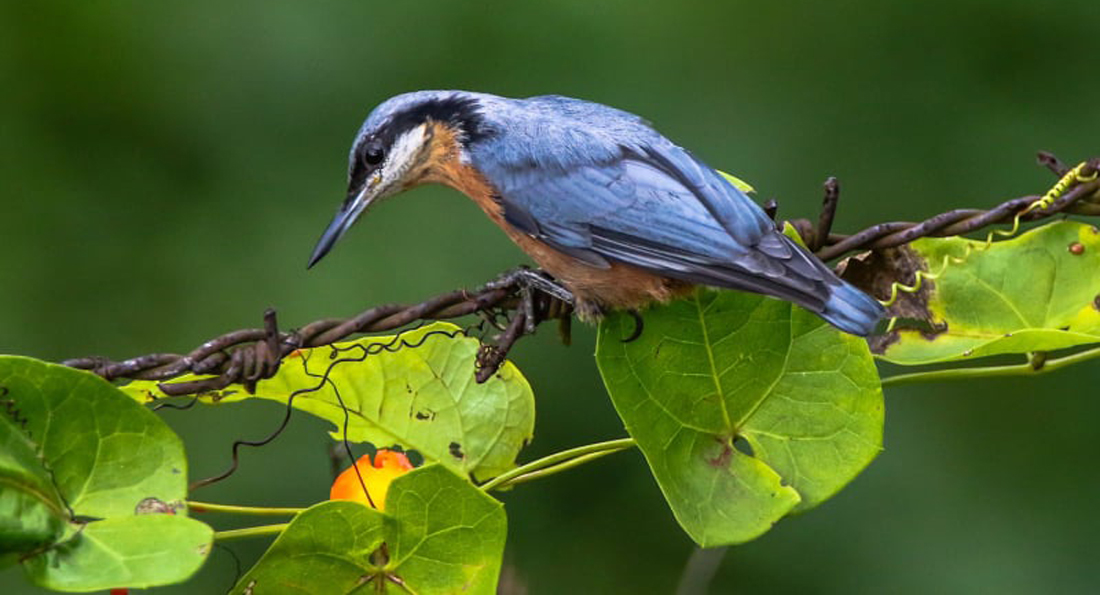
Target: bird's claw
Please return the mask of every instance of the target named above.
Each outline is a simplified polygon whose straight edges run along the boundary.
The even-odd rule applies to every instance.
[[[551,277],[545,272],[524,267],[520,267],[503,275],[497,279],[486,284],[483,289],[489,290],[512,287],[518,287],[522,290],[537,290],[553,298],[571,305],[575,303],[575,297],[570,291]]]
[[[641,337],[644,327],[644,322],[643,318],[639,312],[635,310],[627,310],[626,313],[632,317],[635,325],[633,332],[627,337],[621,340],[622,343],[630,343]]]
[[[571,292],[546,273],[539,270],[533,270],[526,267],[521,267],[503,275],[497,279],[486,284],[482,290],[507,289],[518,290],[520,300],[519,307],[525,318],[524,330],[525,334],[534,334],[539,320],[539,309],[537,305],[537,293],[541,293],[555,300],[571,305],[575,304],[575,297]]]
[[[535,315],[535,296],[531,286],[521,284],[520,289],[520,306],[525,316],[524,330],[525,334],[534,334],[537,326]]]

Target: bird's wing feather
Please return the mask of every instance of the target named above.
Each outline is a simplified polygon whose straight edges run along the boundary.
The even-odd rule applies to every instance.
[[[657,274],[691,282],[749,290],[774,295],[820,311],[827,296],[828,275],[822,265],[785,237],[752,201],[712,169],[671,143],[663,147],[623,148],[611,159],[554,168],[523,166],[496,169],[490,179],[498,191],[506,220],[513,226],[570,255],[595,266],[605,266],[612,261],[634,265]]]

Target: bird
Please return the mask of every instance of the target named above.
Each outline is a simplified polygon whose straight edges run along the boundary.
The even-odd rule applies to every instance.
[[[574,295],[574,309],[582,320],[597,320],[613,310],[639,311],[652,304],[688,295],[697,284],[766,295],[797,304],[848,334],[870,335],[885,311],[878,301],[838,277],[829,267],[783,233],[754,201],[702,160],[656,131],[648,121],[632,113],[594,102],[557,95],[545,95],[519,99],[459,90],[424,90],[395,95],[372,110],[356,135],[349,155],[347,195],[313,250],[307,268],[319,262],[372,204],[422,184],[443,184],[468,196],[516,245]]]

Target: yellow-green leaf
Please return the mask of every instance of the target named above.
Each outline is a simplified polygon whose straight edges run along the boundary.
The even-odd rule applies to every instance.
[[[747,193],[751,193],[755,192],[754,188],[751,185],[736,177],[723,171],[718,171],[724,178],[741,191]]]
[[[378,446],[399,445],[408,450],[417,450],[428,462],[437,461],[460,474],[485,480],[512,468],[519,452],[533,436],[535,416],[534,396],[526,379],[514,365],[507,361],[489,381],[478,385],[474,377],[478,340],[460,335],[458,326],[439,322],[395,336],[374,336],[330,346],[300,350],[286,359],[274,378],[259,382],[254,397],[285,403],[293,395],[293,406],[334,423],[333,439],[343,439],[344,405],[349,412],[348,439],[354,442],[370,442]],[[164,396],[153,382],[133,382],[122,389],[141,401]],[[235,386],[220,392],[235,401],[248,396],[243,387]]]
[[[932,273],[936,278],[923,281],[920,292],[902,295],[890,309],[890,315],[901,315],[895,332],[871,340],[877,355],[890,362],[909,365],[968,359],[999,354],[1057,350],[1100,341],[1100,229],[1074,221],[1061,221],[1040,227],[1008,240],[995,242],[987,248],[985,242],[956,238],[927,238],[916,241],[892,259],[893,266],[874,269],[876,281],[863,280],[862,285],[876,284],[882,294],[888,286],[884,280],[912,282],[915,269]],[[913,319],[924,321],[920,329],[911,328]],[[877,263],[862,264],[864,274]]]

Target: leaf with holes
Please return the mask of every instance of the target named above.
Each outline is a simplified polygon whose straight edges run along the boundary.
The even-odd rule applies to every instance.
[[[600,324],[597,352],[599,368],[616,409],[642,451],[678,522],[696,542],[705,547],[738,543],[757,538],[787,513],[805,510],[831,497],[852,479],[881,451],[883,404],[878,375],[864,340],[839,332],[814,315],[788,303],[745,293],[699,289],[692,297],[646,310],[644,333],[631,343],[621,342],[634,331],[631,317],[617,313]]]
[[[139,504],[152,497],[170,506],[182,503],[187,493],[186,462],[181,441],[159,418],[93,374],[22,357],[0,356],[0,393],[18,429],[46,474],[25,481],[39,485],[46,476],[63,506],[50,512],[65,522],[64,534],[58,534],[50,523],[48,545],[34,550],[40,552],[21,561],[31,581],[48,588],[70,591],[100,590],[115,587],[146,587],[183,581],[200,567],[208,552],[214,534],[207,525],[184,516],[161,514],[136,515]],[[17,448],[4,450],[7,456],[27,460]],[[4,517],[0,525],[10,528],[14,521]],[[50,502],[55,497],[46,493],[41,502]],[[0,513],[9,514],[13,511],[4,505]]]
[[[293,406],[334,423],[333,439],[342,440],[345,418],[341,400],[348,410],[347,438],[354,442],[370,442],[377,446],[399,445],[408,450],[416,450],[428,461],[437,461],[459,473],[485,480],[512,468],[519,452],[532,437],[535,417],[534,397],[526,378],[508,361],[484,384],[477,384],[474,377],[478,340],[460,335],[459,326],[439,322],[395,336],[374,336],[330,346],[301,350],[286,359],[274,378],[258,382],[255,397],[285,402],[292,396]],[[123,389],[141,401],[163,395],[153,382],[133,382]],[[231,387],[235,397],[245,394],[241,387]]]
[[[915,270],[931,271],[937,278],[923,282],[920,292],[901,295],[889,314],[901,317],[892,333],[872,339],[872,347],[881,358],[894,363],[912,365],[968,359],[999,354],[1057,350],[1100,341],[1100,235],[1097,227],[1071,221],[1061,221],[1042,226],[1009,240],[996,241],[986,249],[986,242],[954,238],[926,238],[914,242],[884,265],[880,262],[851,263],[846,275],[865,287],[874,287],[879,295],[888,295],[889,283],[901,279],[911,283]],[[916,320],[923,321],[920,329],[906,329]]]
[[[423,595],[450,593],[495,594],[506,535],[506,518],[502,505],[441,465],[432,465],[414,470],[392,482],[384,513],[355,502],[336,501],[319,504],[298,515],[255,566],[240,580],[232,593],[256,595],[294,593],[314,595],[357,592],[417,593]]]

